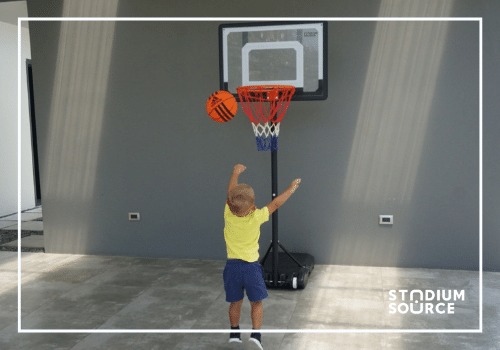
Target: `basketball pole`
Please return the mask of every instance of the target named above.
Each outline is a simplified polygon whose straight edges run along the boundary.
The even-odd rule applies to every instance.
[[[265,85],[263,86],[241,86],[237,88],[239,98],[243,109],[252,122],[257,143],[257,150],[262,151],[267,150],[271,151],[271,175],[272,201],[278,197],[278,144],[279,124],[285,113],[295,91],[295,87],[290,85]],[[310,265],[303,264],[278,241],[278,210],[274,210],[271,217],[272,225],[272,241],[260,263],[264,267],[271,250],[273,251],[271,265],[271,271],[265,270],[266,286],[271,287],[290,286],[296,289],[303,289],[307,283],[307,279],[314,264],[314,258],[307,254],[297,253],[303,255],[302,259],[309,261]],[[298,269],[290,271],[289,263],[280,264],[280,247],[286,256],[297,265]],[[269,102],[269,109],[265,106]]]
[[[273,285],[275,287],[279,286],[278,285],[278,253],[279,248],[278,233],[278,210],[275,210],[272,215],[272,252],[273,250],[272,263]],[[278,192],[278,180],[277,157],[277,150],[271,150],[271,162],[272,184],[272,197],[273,201],[276,197]]]

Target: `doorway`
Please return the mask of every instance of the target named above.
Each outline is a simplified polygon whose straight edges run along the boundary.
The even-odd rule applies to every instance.
[[[33,72],[31,60],[27,58],[26,62],[27,78],[28,96],[29,110],[30,124],[31,136],[32,154],[35,196],[35,202],[36,206],[41,206],[41,196],[40,175],[37,138],[36,117],[34,99]]]

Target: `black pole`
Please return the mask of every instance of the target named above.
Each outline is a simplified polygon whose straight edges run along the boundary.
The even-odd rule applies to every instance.
[[[272,263],[273,286],[277,288],[278,282],[278,254],[279,250],[278,229],[278,209],[272,215],[272,252],[273,250]],[[278,194],[278,185],[277,162],[277,150],[271,150],[272,185],[272,199],[276,198]]]

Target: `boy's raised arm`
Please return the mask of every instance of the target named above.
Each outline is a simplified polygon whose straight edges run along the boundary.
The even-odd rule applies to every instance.
[[[300,186],[301,180],[300,178],[293,180],[292,182],[287,189],[278,196],[271,201],[267,206],[270,215],[286,202],[291,196],[298,188]]]
[[[236,164],[233,169],[233,171],[229,181],[228,190],[228,195],[232,188],[234,188],[237,184],[238,186],[238,179],[240,174],[246,170],[246,166],[245,166],[241,164]]]

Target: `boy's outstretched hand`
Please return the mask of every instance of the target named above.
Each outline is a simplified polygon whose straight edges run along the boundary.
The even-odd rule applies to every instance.
[[[284,204],[300,186],[301,180],[299,177],[291,182],[288,188],[278,196],[271,201],[267,206],[269,213],[269,214],[273,214],[276,210]]]
[[[242,164],[236,164],[233,169],[233,171],[229,181],[228,190],[228,196],[229,194],[229,193],[234,187],[238,185],[238,179],[240,174],[246,170],[246,166],[245,166]]]
[[[233,169],[233,173],[240,174],[246,170],[246,166],[245,166],[242,164],[236,164]]]
[[[293,180],[289,187],[290,189],[290,193],[293,194],[299,187],[302,179],[298,178],[294,180]]]

